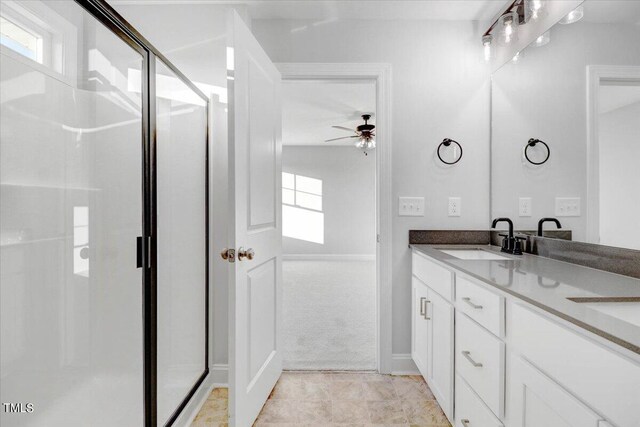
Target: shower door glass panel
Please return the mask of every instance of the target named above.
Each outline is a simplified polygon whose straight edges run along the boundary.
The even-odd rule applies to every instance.
[[[144,59],[140,54],[73,1],[48,1],[2,2],[0,126],[1,390],[2,402],[14,404],[9,410],[2,408],[1,426],[139,426],[143,424],[143,401],[142,270],[136,268],[136,237],[142,234],[142,109],[140,76]]]
[[[160,424],[164,424],[176,410],[205,370],[206,280],[206,207],[205,191],[206,177],[207,111],[205,102],[158,59],[156,66],[157,215],[157,268],[158,376],[158,419]]]

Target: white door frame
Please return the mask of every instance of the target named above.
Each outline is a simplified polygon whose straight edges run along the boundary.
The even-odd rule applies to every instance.
[[[599,244],[600,240],[599,236],[600,206],[599,153],[599,89],[601,81],[635,81],[640,80],[640,66],[593,65],[586,68],[587,78],[587,150],[587,242]]]
[[[376,82],[376,203],[376,224],[378,240],[376,252],[376,299],[377,303],[376,312],[377,367],[379,372],[387,374],[392,372],[392,205],[392,163],[391,112],[391,66],[387,64],[345,63],[277,63],[276,66],[281,73],[283,82],[289,81],[312,80],[328,81],[333,80],[370,80]]]

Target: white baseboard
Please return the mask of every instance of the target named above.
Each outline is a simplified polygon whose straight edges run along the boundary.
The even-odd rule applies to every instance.
[[[282,259],[285,261],[375,261],[376,257],[375,254],[283,254]]]
[[[214,388],[224,387],[228,387],[228,364],[213,364],[210,369],[211,377]]]
[[[392,375],[418,375],[420,374],[410,354],[392,354]]]

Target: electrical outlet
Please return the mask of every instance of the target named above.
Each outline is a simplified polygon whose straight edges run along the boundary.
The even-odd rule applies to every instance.
[[[424,197],[399,197],[399,216],[424,216],[425,202]]]
[[[461,215],[461,198],[459,197],[449,197],[448,206],[448,216],[453,217],[460,217]]]
[[[555,202],[555,216],[560,217],[577,217],[581,216],[581,198],[570,198],[556,197]]]
[[[532,199],[529,197],[523,197],[519,198],[519,216],[522,217],[531,217],[532,215]]]

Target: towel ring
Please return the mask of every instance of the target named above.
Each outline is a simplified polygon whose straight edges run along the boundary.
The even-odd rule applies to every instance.
[[[438,158],[444,163],[448,165],[452,165],[458,163],[461,159],[463,154],[463,150],[461,146],[457,141],[447,138],[445,138],[440,144],[438,147],[437,152]],[[448,162],[443,159],[440,153],[440,148],[441,150],[442,146],[448,147],[452,144],[450,143],[454,143],[459,147],[460,151],[460,154],[456,160],[452,162]]]
[[[528,142],[524,149],[524,154],[527,161],[534,165],[541,165],[545,163],[546,163],[550,156],[550,149],[548,145],[543,141],[538,139],[531,138]],[[536,162],[531,160],[528,155],[528,148],[530,147],[534,147],[539,143],[540,143],[546,147],[547,154],[545,158],[545,159],[540,162]]]

